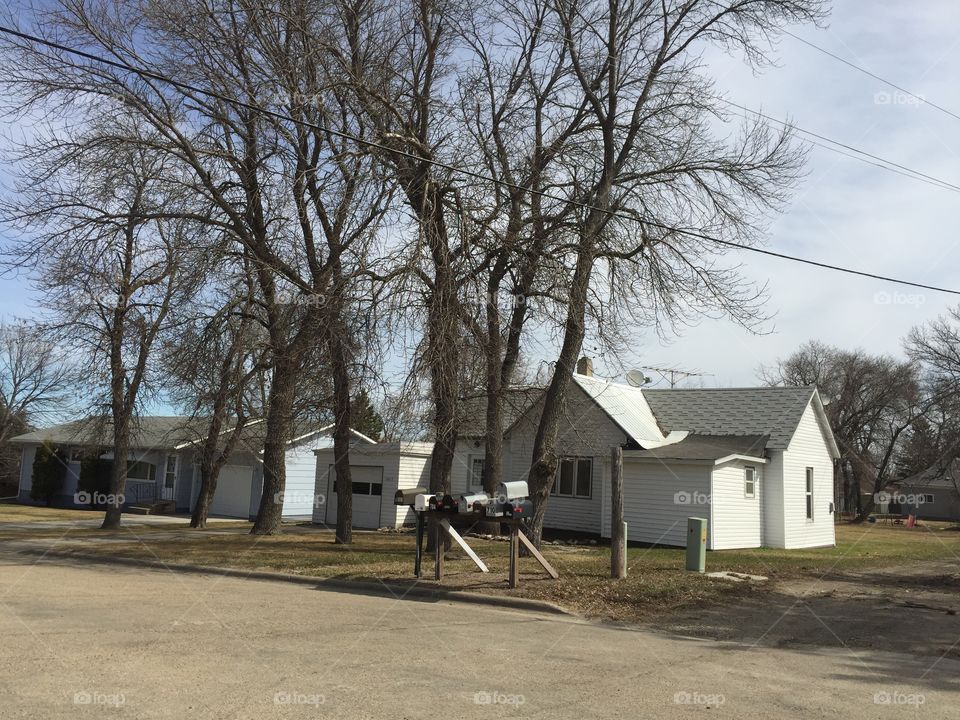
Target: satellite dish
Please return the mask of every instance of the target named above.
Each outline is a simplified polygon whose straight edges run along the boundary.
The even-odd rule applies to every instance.
[[[629,384],[634,387],[640,387],[649,383],[650,383],[650,378],[646,376],[639,370],[631,370],[626,373],[626,379]]]

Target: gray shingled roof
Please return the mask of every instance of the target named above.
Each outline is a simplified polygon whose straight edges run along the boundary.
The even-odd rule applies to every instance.
[[[763,457],[768,438],[766,435],[705,435],[691,434],[679,442],[655,448],[628,452],[629,457],[646,457],[664,460],[715,460],[732,455],[745,455],[753,457]]]
[[[780,450],[786,449],[814,392],[814,387],[763,387],[728,389],[644,389],[643,393],[663,431],[683,430],[702,435],[769,435],[768,448]]]
[[[131,446],[138,448],[173,448],[180,444],[194,440],[197,436],[197,430],[203,421],[181,416],[151,416],[138,418],[135,422],[131,434]],[[41,443],[48,439],[60,445],[97,446],[112,446],[112,423],[98,418],[86,418],[37,430],[14,437],[10,442],[19,443]]]

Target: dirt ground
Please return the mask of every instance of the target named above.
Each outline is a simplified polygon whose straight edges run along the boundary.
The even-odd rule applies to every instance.
[[[960,558],[942,561],[917,562],[861,572],[846,572],[817,579],[795,579],[775,583],[767,593],[751,595],[734,602],[701,610],[684,610],[665,619],[657,625],[667,632],[681,635],[739,642],[768,647],[834,647],[840,645],[853,651],[885,651],[960,659]]]

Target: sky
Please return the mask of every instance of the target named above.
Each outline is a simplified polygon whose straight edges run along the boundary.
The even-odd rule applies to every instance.
[[[686,384],[727,387],[758,384],[758,367],[775,363],[809,339],[877,353],[902,354],[902,338],[912,327],[932,319],[960,301],[959,297],[831,272],[746,252],[735,252],[729,257],[743,263],[745,277],[769,285],[767,312],[773,316],[763,334],[753,335],[727,321],[706,319],[665,340],[639,326],[621,364],[595,356],[596,375],[619,380],[630,367],[661,366],[707,373]],[[772,221],[766,247],[778,252],[960,290],[960,274],[957,270],[959,195],[816,147],[811,149],[805,176],[786,211]],[[754,74],[740,59],[715,52],[706,58],[719,90],[730,100],[909,167],[960,185],[960,121],[898,92],[789,37],[783,37],[772,54],[777,64]],[[960,34],[960,4],[944,0],[916,3],[888,0],[882,2],[837,4],[825,28],[790,27],[795,34],[960,115]],[[0,278],[0,317],[32,315],[35,300],[23,278]]]

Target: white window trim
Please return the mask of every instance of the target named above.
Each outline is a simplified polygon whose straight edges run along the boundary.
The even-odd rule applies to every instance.
[[[474,462],[477,460],[481,460],[485,462],[485,455],[479,454],[468,454],[467,471],[468,469],[467,486],[468,490],[478,489],[482,489],[482,472],[479,477],[475,477],[474,470]]]
[[[551,491],[551,495],[556,497],[572,499],[589,500],[593,498],[592,494],[594,487],[593,475],[594,467],[594,458],[591,456],[565,456],[560,458]],[[563,494],[559,492],[559,474],[561,470],[561,466],[564,461],[573,461],[575,464],[575,470],[573,480],[573,494]],[[577,484],[577,471],[579,466],[579,462],[585,460],[590,462],[589,479],[590,494],[586,495],[580,495],[576,494]]]
[[[815,472],[814,468],[809,466],[805,468],[805,484],[804,488],[805,510],[805,514],[807,522],[814,522],[816,514],[815,511],[815,496],[814,492],[815,478]],[[809,512],[806,508],[809,501]]]
[[[744,466],[744,497],[750,499],[755,499],[757,495],[756,491],[757,477],[756,468],[752,466]],[[747,488],[748,484],[752,486],[752,490],[748,493]],[[750,478],[748,481],[748,474]]]

